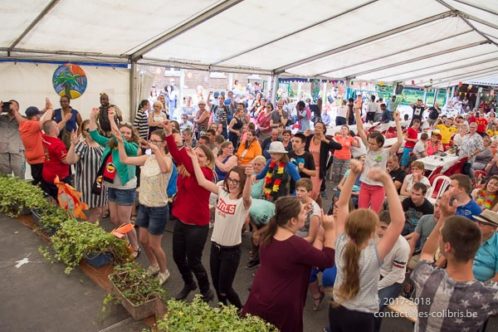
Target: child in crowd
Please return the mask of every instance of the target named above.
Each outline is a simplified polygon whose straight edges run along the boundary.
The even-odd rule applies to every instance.
[[[428,134],[424,132],[424,133],[421,134],[420,138],[415,145],[412,152],[416,160],[417,159],[423,158],[427,156],[426,152],[428,140]]]

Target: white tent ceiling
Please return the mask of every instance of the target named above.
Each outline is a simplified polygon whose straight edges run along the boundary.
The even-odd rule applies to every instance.
[[[0,58],[56,59],[165,65],[217,71],[237,71],[293,76],[358,79],[388,81],[414,81],[419,85],[437,81],[440,85],[457,81],[461,78],[471,79],[485,73],[486,77],[498,77],[498,0],[305,0],[168,0],[121,1],[103,0],[0,0],[0,19],[3,23],[0,38]]]

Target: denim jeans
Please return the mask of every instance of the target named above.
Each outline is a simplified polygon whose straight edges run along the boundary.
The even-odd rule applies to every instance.
[[[240,245],[232,247],[226,247],[220,246],[214,242],[212,242],[210,257],[210,266],[212,282],[217,294],[219,301],[227,306],[228,302],[240,309],[242,306],[239,296],[235,291],[232,286],[238,267],[240,261],[241,253]]]
[[[379,308],[382,312],[386,306],[393,302],[393,300],[397,298],[401,293],[402,288],[402,284],[398,283],[394,283],[394,284],[379,290],[378,294],[379,298]],[[382,319],[381,317],[375,317],[375,331],[380,331]]]
[[[209,282],[207,273],[201,262],[203,248],[207,239],[209,229],[209,225],[203,226],[189,225],[177,220],[175,226],[173,234],[173,258],[186,285],[191,285],[194,283],[192,273],[195,274],[201,293],[206,293],[209,289]]]

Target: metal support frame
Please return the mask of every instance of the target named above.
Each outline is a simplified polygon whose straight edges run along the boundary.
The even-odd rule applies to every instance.
[[[61,0],[52,0],[37,16],[30,24],[12,44],[11,44],[7,50],[8,53],[12,52],[19,43],[43,18],[46,14],[54,8],[60,1]]]
[[[129,117],[130,123],[132,123],[134,118],[138,103],[137,92],[137,85],[138,87],[137,80],[138,82],[137,75],[138,71],[137,69],[137,65],[136,61],[132,61],[129,76],[130,74],[130,80],[129,84],[130,92],[130,104]]]
[[[401,50],[381,56],[366,60],[353,64],[345,66],[324,71],[317,75],[323,75],[337,71],[342,70],[356,66],[383,59],[391,56],[396,55],[410,51],[415,50],[421,47],[430,45],[435,44],[442,41],[460,36],[475,31],[471,29],[466,31],[448,36],[426,43]]]
[[[449,72],[453,70],[464,69],[464,68],[482,64],[488,63],[492,61],[497,61],[498,59],[498,58],[495,59],[489,59],[475,62],[450,68],[429,73],[421,75],[411,77],[409,78],[413,80],[422,78],[426,78],[438,79],[430,76],[443,73]],[[465,72],[464,74],[461,75],[465,75]],[[495,67],[496,69],[496,64]]]
[[[455,52],[461,50],[478,46],[489,43],[487,41],[480,41],[456,47],[436,52],[427,54],[417,57],[393,63],[386,65],[380,67],[374,68],[360,72],[354,73],[347,76],[354,76],[358,77],[358,76],[367,74],[391,68],[427,59],[433,57]]]
[[[385,31],[384,32],[355,41],[349,44],[340,46],[336,48],[296,61],[279,67],[273,70],[277,74],[285,71],[286,69],[294,67],[319,59],[368,43],[417,27],[423,25],[448,17],[455,16],[457,14],[453,11],[448,11],[425,18],[396,28]]]
[[[435,0],[439,3],[452,11],[454,11],[458,17],[459,17],[468,25],[479,34],[491,43],[497,46],[498,46],[498,43],[497,43],[488,37],[482,32],[476,28],[474,26],[469,20],[470,19],[482,24],[489,26],[495,29],[498,29],[498,26],[490,23],[481,19],[468,14],[467,14],[455,9],[454,7],[448,4],[443,0]]]
[[[497,71],[496,66],[492,67],[490,67],[472,71],[461,74],[437,78],[433,80],[433,85],[438,85],[442,83],[440,82],[450,81],[458,79],[464,79],[469,77],[473,77],[476,75],[486,74],[491,73]]]
[[[296,34],[312,28],[342,16],[345,15],[369,5],[380,0],[372,0],[352,8],[340,13],[324,19],[299,29],[291,32],[284,35],[261,44],[229,56],[213,63],[213,65],[217,65],[237,57],[256,50],[289,37]]]
[[[143,57],[144,54],[159,46],[167,41],[172,39],[204,22],[208,20],[243,1],[244,0],[227,0],[212,7],[207,10],[200,13],[189,20],[174,28],[164,33],[163,35],[147,44],[136,51],[131,55],[131,60],[137,60]]]
[[[469,56],[464,58],[460,58],[460,59],[436,64],[421,68],[413,69],[392,75],[381,77],[376,78],[376,79],[385,81],[398,80],[402,80],[404,79],[400,76],[407,74],[411,74],[414,72],[427,69],[440,67],[440,66],[454,63],[460,61],[468,60],[470,59],[474,59],[478,57],[495,53],[498,55],[498,50],[494,51],[481,54]]]
[[[467,1],[457,0],[452,0],[454,1],[461,4],[474,8],[480,10],[484,11],[488,13],[493,14],[498,16],[498,13],[488,9],[479,7],[479,6],[472,4],[465,2]]]

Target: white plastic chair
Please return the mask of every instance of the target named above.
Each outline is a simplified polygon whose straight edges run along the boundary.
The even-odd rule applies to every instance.
[[[434,205],[437,199],[441,197],[447,189],[451,183],[451,179],[446,176],[442,175],[437,177],[436,177],[431,186],[428,190],[426,194],[426,198]],[[441,183],[436,194],[434,194],[438,184],[438,183],[442,182]]]

